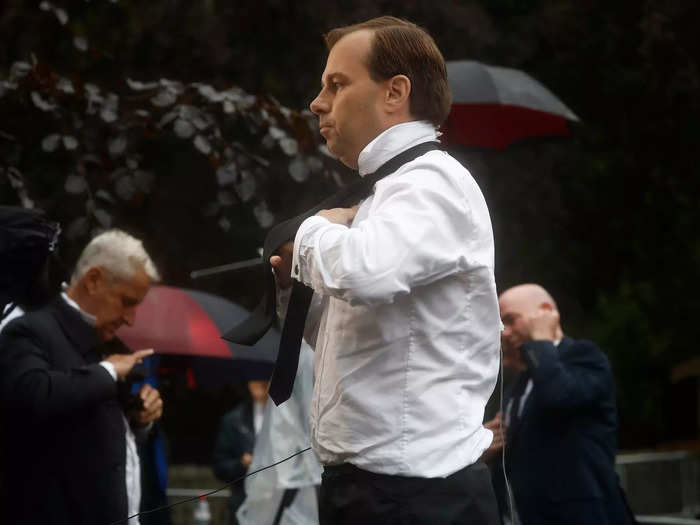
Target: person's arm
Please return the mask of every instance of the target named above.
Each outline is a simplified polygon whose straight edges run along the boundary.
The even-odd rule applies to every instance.
[[[161,418],[163,410],[163,402],[158,390],[147,383],[140,388],[138,395],[141,400],[141,408],[133,411],[129,414],[129,419],[131,427],[137,441],[141,442],[145,441],[153,427],[154,422]]]
[[[531,373],[534,386],[533,393],[538,404],[544,408],[561,409],[572,409],[593,405],[606,395],[612,387],[612,377],[609,362],[597,346],[589,341],[576,341],[564,354],[551,341],[533,340],[525,343],[521,349],[522,355]]]
[[[102,366],[96,363],[64,371],[53,370],[49,362],[44,343],[25,325],[20,321],[9,325],[3,333],[0,348],[3,355],[0,371],[2,386],[2,393],[10,410],[16,415],[37,423],[90,409],[105,401],[116,397],[117,393],[116,383],[108,371]]]
[[[403,174],[395,180],[380,182],[370,206],[368,217],[351,227],[333,222],[319,215],[307,219],[298,230],[294,245],[291,275],[322,295],[331,295],[352,303],[371,304],[391,302],[397,294],[408,293],[414,287],[424,285],[449,275],[469,269],[471,262],[467,255],[473,246],[473,221],[465,199],[459,188],[450,183],[444,175],[429,169],[415,169]]]
[[[245,474],[250,463],[245,457],[246,453],[250,456],[250,451],[243,450],[239,428],[240,420],[235,414],[229,414],[222,419],[216,441],[213,457],[213,469],[217,478],[223,481],[228,482],[232,481]]]
[[[608,360],[596,345],[589,341],[563,342],[558,348],[553,342],[562,336],[559,313],[550,303],[542,303],[527,318],[528,341],[523,344],[520,350],[522,358],[529,370],[534,384],[533,393],[538,404],[543,408],[562,409],[573,409],[594,404],[613,388],[612,376]]]

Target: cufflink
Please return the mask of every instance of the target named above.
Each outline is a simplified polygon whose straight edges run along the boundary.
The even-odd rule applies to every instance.
[[[299,268],[298,264],[296,265],[295,266],[294,271],[295,275],[299,275]]]

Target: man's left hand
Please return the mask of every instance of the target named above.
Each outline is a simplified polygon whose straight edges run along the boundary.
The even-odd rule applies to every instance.
[[[493,435],[493,439],[491,444],[484,452],[481,457],[482,461],[489,462],[500,454],[505,444],[504,437],[506,430],[502,418],[501,412],[498,412],[494,418],[483,424],[485,428],[492,431]]]
[[[141,388],[138,394],[142,401],[143,408],[132,413],[132,418],[137,425],[144,426],[153,421],[157,420],[162,416],[163,408],[163,402],[158,390],[145,383]]]
[[[357,205],[350,208],[336,208],[319,211],[316,215],[324,218],[333,223],[339,224],[350,227],[359,207]]]
[[[557,332],[560,320],[559,313],[553,309],[538,308],[537,311],[528,318],[529,332],[530,339],[535,340],[542,340],[555,341],[557,338]]]
[[[282,289],[287,289],[292,285],[291,269],[293,254],[293,241],[288,241],[279,248],[275,254],[270,257],[269,261],[273,271],[277,285]]]

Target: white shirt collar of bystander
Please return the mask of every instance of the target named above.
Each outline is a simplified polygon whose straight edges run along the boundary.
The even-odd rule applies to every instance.
[[[81,316],[86,322],[92,326],[96,326],[96,317],[88,313],[81,309],[79,305],[72,299],[67,295],[66,291],[68,287],[68,284],[64,282],[62,285],[62,290],[61,296],[66,303],[70,306],[78,311]]]
[[[395,125],[384,131],[372,140],[360,153],[358,159],[358,170],[360,175],[364,176],[375,171],[390,159],[402,152],[414,146],[425,142],[436,141],[438,136],[435,127],[427,121],[412,121]]]

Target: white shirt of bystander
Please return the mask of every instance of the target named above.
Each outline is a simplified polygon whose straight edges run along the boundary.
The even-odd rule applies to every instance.
[[[315,295],[307,323],[306,338],[314,348],[315,387],[311,413],[312,445],[323,464],[350,463],[373,472],[403,476],[445,477],[478,460],[493,438],[491,432],[482,426],[485,405],[495,385],[499,364],[500,321],[494,275],[494,243],[488,208],[477,184],[466,169],[444,151],[432,151],[408,163],[376,184],[374,194],[362,202],[350,227],[334,224],[319,216],[310,217],[300,226],[294,242],[292,276],[314,289]],[[432,124],[416,121],[393,126],[371,141],[359,155],[359,175],[369,174],[394,156],[417,144],[438,139]]]

